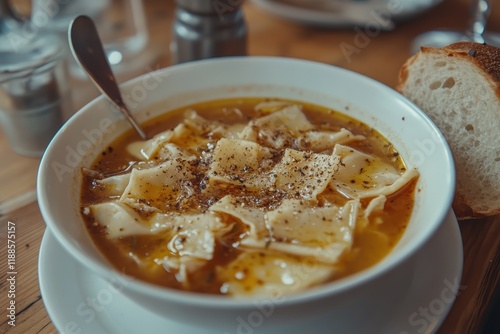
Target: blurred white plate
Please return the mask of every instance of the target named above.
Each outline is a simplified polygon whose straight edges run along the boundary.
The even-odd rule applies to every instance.
[[[314,25],[328,27],[343,27],[369,25],[375,25],[382,30],[390,30],[394,28],[394,21],[400,21],[408,19],[425,11],[443,1],[441,0],[251,0],[256,4],[276,15],[294,21],[310,25]]]
[[[436,332],[452,306],[461,280],[463,257],[463,251],[460,233],[455,215],[450,210],[444,222],[425,246],[415,254],[414,261],[407,261],[391,274],[409,278],[401,283],[410,286],[407,294],[397,296],[397,303],[390,303],[382,299],[368,315],[353,314],[346,318],[343,324],[334,322],[330,316],[306,321],[285,330],[268,329],[265,325],[257,328],[247,328],[244,324],[235,322],[235,333],[269,333],[276,334],[313,333],[317,334],[344,333],[403,334],[432,333]],[[99,334],[104,333],[116,334],[155,333],[223,334],[211,332],[201,327],[193,327],[171,321],[140,307],[121,294],[119,282],[108,282],[97,276],[82,266],[62,248],[48,229],[42,240],[39,259],[39,276],[41,293],[46,309],[59,333]],[[193,325],[203,326],[193,319]],[[426,309],[426,314],[419,313],[422,308]]]

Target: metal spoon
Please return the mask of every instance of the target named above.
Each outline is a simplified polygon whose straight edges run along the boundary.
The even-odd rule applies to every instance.
[[[73,55],[77,60],[89,76],[100,92],[124,114],[129,122],[143,140],[147,140],[148,138],[145,132],[128,109],[122,98],[119,88],[105,53],[95,25],[92,19],[83,15],[77,17],[71,22],[68,33],[70,47]]]

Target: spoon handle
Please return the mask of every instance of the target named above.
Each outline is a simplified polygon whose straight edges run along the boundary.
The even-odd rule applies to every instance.
[[[72,22],[69,29],[69,38],[71,50],[74,56],[87,73],[101,93],[121,111],[143,140],[147,140],[147,136],[144,131],[128,109],[122,98],[119,88],[104,50],[95,25],[92,19],[83,15],[75,18]]]

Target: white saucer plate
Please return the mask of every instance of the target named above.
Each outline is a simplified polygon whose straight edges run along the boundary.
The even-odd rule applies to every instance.
[[[208,331],[201,326],[190,326],[169,320],[140,307],[120,293],[118,285],[114,282],[107,282],[86,269],[68,254],[59,244],[48,229],[42,240],[39,259],[39,283],[44,304],[53,323],[61,334],[90,334],[109,333],[127,334],[146,333],[150,334],[163,333],[214,334],[219,332]],[[384,300],[373,307],[373,311],[369,316],[362,319],[356,313],[344,320],[350,324],[332,323],[332,317],[328,316],[303,323],[295,328],[298,333],[332,333],[336,332],[400,334],[433,333],[437,330],[448,313],[460,289],[463,258],[462,240],[455,215],[450,211],[443,223],[429,242],[414,256],[413,261],[406,262],[392,274],[412,272],[411,282],[407,282],[409,289],[405,295],[399,296],[397,305],[384,305]],[[249,333],[258,334],[266,330],[264,325],[256,329],[241,322],[235,329],[235,333]],[[291,330],[287,329],[283,334],[289,334]],[[280,334],[274,329],[272,333]]]
[[[395,27],[394,22],[399,21],[406,20],[420,14],[443,1],[441,0],[401,0],[397,1],[391,0],[251,0],[257,5],[271,13],[279,17],[292,21],[309,25],[335,28],[336,27],[345,27],[367,25],[376,25],[383,30],[390,30]]]

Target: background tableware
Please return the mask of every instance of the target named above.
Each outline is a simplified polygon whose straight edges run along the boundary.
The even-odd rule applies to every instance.
[[[64,55],[64,49],[60,40],[54,35],[29,31],[27,27],[32,21],[23,21],[17,17],[7,1],[1,1],[0,6],[0,123],[12,149],[21,154],[36,157],[41,156],[49,142],[62,124],[70,109],[70,99]]]
[[[115,73],[124,73],[132,71],[145,65],[140,53],[145,50],[149,36],[146,25],[142,0],[79,0],[65,1],[43,0],[33,0],[32,16],[41,22],[36,27],[41,31],[46,31],[59,34],[62,40],[67,41],[67,32],[69,25],[74,18],[80,15],[87,15],[95,21],[107,55],[109,63],[113,66]],[[72,75],[81,78],[85,78],[85,74],[70,56],[69,45],[65,43],[67,52],[69,68]]]
[[[413,18],[440,3],[443,0],[401,0],[397,1],[383,0],[311,0],[252,0],[258,5],[275,15],[292,21],[304,24],[332,28],[362,26],[375,26],[382,30],[391,30],[395,28],[396,23]]]
[[[423,33],[416,37],[413,42],[411,48],[411,53],[417,53],[422,46],[433,47],[442,47],[460,41],[472,41],[478,43],[485,43],[496,46],[500,46],[500,33],[489,31],[485,31],[491,10],[492,3],[488,0],[472,0],[471,5],[471,15],[469,24],[464,31],[448,30],[444,29],[438,30],[434,30]]]

